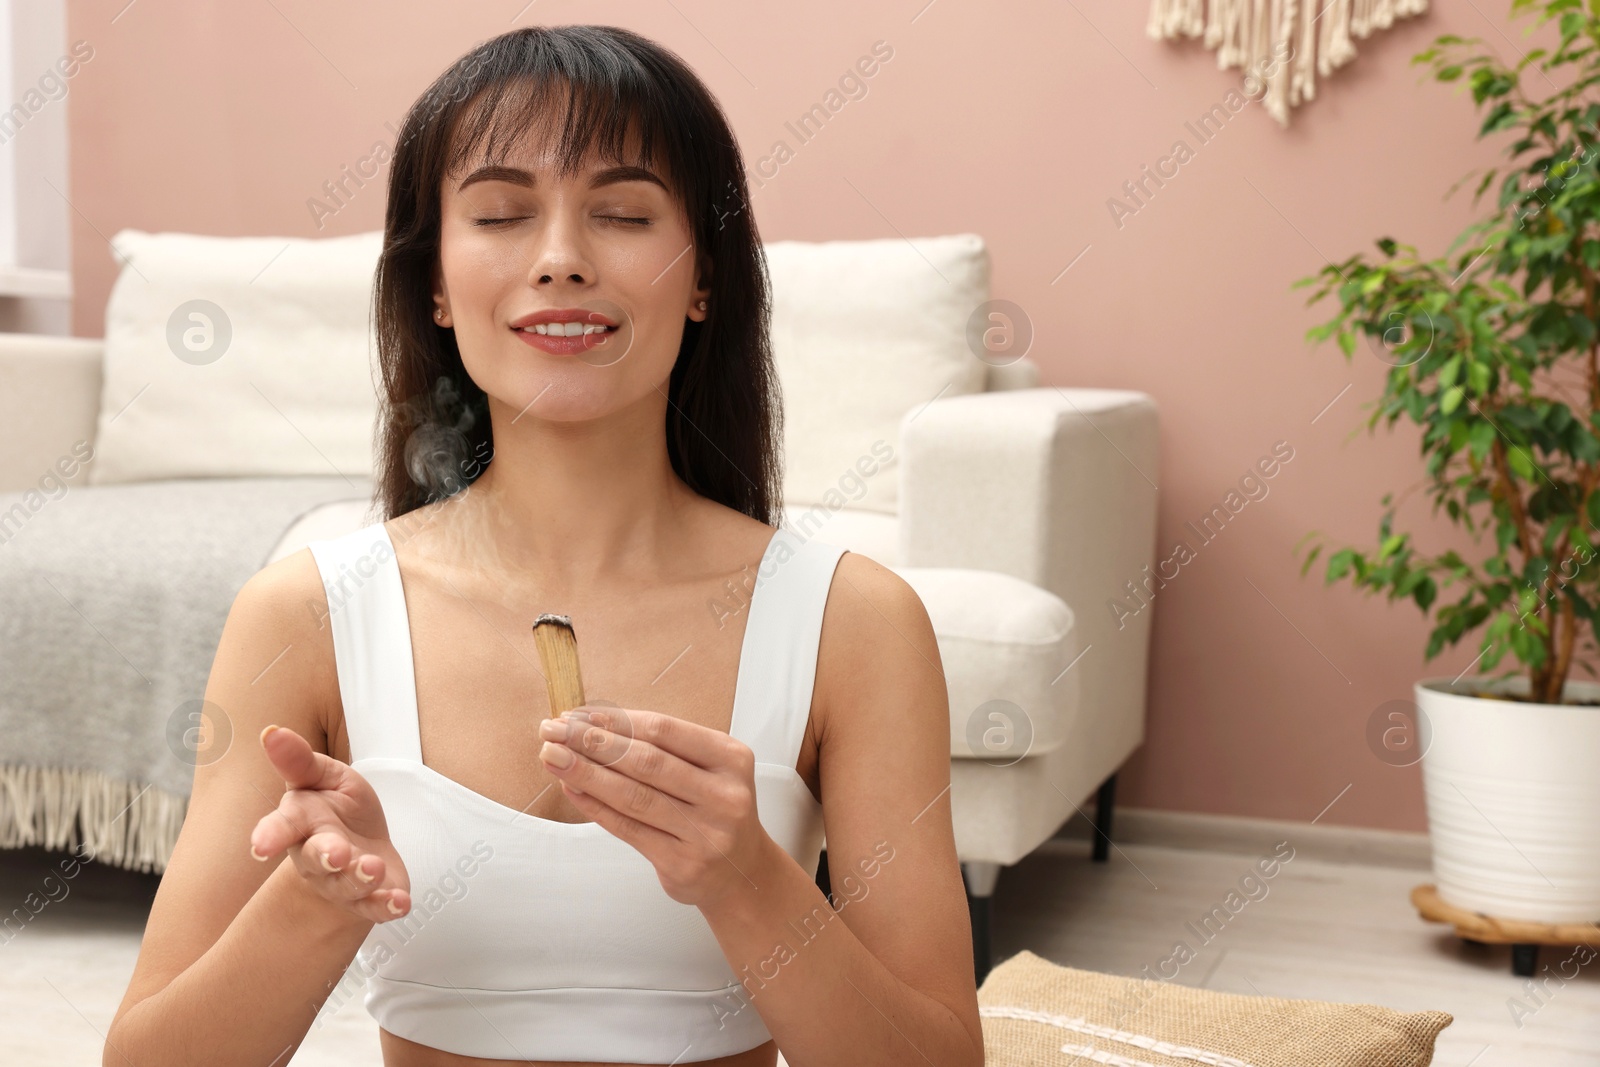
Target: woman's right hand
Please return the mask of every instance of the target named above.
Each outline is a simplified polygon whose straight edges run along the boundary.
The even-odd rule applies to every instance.
[[[348,765],[316,750],[293,729],[270,725],[261,733],[262,748],[287,787],[275,811],[260,819],[249,837],[252,856],[265,862],[286,849],[308,890],[336,907],[379,924],[410,912],[409,876],[389,837],[381,803],[371,785]]]

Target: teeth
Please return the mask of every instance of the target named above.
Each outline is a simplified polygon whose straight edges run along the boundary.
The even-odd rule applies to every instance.
[[[536,324],[530,328],[520,328],[525,332],[531,331],[542,335],[563,336],[573,336],[589,333],[603,333],[608,331],[609,327],[598,324],[586,324],[578,322],[567,322],[565,323],[544,323]]]

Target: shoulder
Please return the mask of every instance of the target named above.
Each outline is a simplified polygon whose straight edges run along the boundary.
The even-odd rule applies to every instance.
[[[233,611],[247,615],[255,625],[286,635],[305,634],[308,622],[314,624],[326,615],[327,597],[317,562],[309,548],[303,548],[263,567],[248,579],[236,595]]]
[[[331,631],[328,625],[329,603],[321,573],[310,548],[302,548],[257,570],[238,591],[226,620],[218,656],[246,672],[251,688],[264,687],[284,698],[291,696],[316,712],[324,723],[326,713],[338,705],[338,685]]]
[[[815,685],[824,712],[823,733],[828,731],[830,710],[899,704],[874,700],[876,696],[920,692],[936,695],[944,692],[944,679],[934,630],[925,606],[909,583],[892,569],[867,556],[846,549],[836,563],[824,611]]]
[[[864,638],[880,631],[886,626],[905,624],[915,627],[926,625],[931,636],[931,627],[925,607],[913,588],[894,570],[869,557],[853,551],[842,550],[835,567],[823,623]]]

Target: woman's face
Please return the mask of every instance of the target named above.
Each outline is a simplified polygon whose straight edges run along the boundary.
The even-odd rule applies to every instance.
[[[695,275],[696,257],[682,206],[664,185],[668,177],[637,168],[610,166],[592,155],[576,177],[557,178],[549,147],[530,137],[498,167],[485,167],[480,158],[443,180],[439,270],[435,282],[436,323],[454,330],[466,372],[491,399],[509,408],[514,417],[564,421],[594,419],[630,406],[658,390],[664,399],[687,317],[702,321],[707,315],[696,305],[709,295]],[[533,327],[519,328],[528,317],[562,310],[586,326],[614,325],[607,332],[573,336],[571,326],[544,327],[569,336],[539,336]]]

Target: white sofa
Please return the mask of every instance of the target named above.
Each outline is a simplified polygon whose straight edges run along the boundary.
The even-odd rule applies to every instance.
[[[893,390],[921,371],[916,350],[886,356],[902,361],[859,387],[886,403],[832,404],[841,371],[856,356],[836,350],[862,322],[841,321],[835,333],[814,324],[828,314],[851,316],[821,291],[862,256],[905,259],[885,242],[768,245],[774,288],[774,341],[786,400],[785,522],[802,533],[846,546],[895,569],[921,596],[937,633],[950,696],[952,812],[957,846],[972,903],[979,980],[988,968],[988,905],[1000,868],[1015,863],[1052,835],[1099,789],[1101,827],[1109,831],[1110,781],[1143,736],[1150,615],[1131,594],[1155,553],[1157,426],[1154,402],[1138,391],[1041,387],[1031,358],[948,354],[910,389],[925,400],[896,408]],[[124,231],[115,241],[128,260],[108,314],[108,340],[0,335],[0,493],[29,491],[80,441],[97,444],[87,475],[64,479],[81,503],[99,493],[180,490],[203,502],[220,478],[291,476],[328,480],[341,490],[266,536],[272,551],[245,570],[374,520],[365,494],[371,468],[327,445],[308,466],[276,468],[289,443],[240,452],[239,416],[214,445],[162,452],[161,434],[205,438],[216,416],[183,390],[132,404],[166,374],[191,372],[130,353],[173,304],[162,291],[162,239]],[[862,297],[873,319],[905,298],[898,339],[904,341],[904,319],[926,320],[926,346],[944,345],[988,293],[987,254],[975,236],[921,239],[917,251],[943,280],[873,264],[882,290]],[[822,491],[825,473],[884,433],[895,436],[896,462],[858,501]],[[0,845],[46,841],[16,798],[35,784],[17,764],[41,757],[8,751],[7,731],[0,731],[0,765],[12,778],[0,784]],[[160,871],[172,833],[170,811],[160,836],[149,830],[143,865]],[[296,434],[320,417],[280,402],[271,405]],[[5,565],[6,513],[24,498],[0,495],[0,576]],[[234,345],[250,332],[249,317],[234,293]],[[252,277],[251,299],[293,300]],[[267,399],[273,390],[258,363],[250,386]],[[212,377],[203,404],[228,394],[228,382]],[[195,247],[231,254],[251,238]],[[349,436],[370,441],[370,414]],[[925,388],[942,374],[958,387]],[[227,274],[211,262],[200,273]]]

